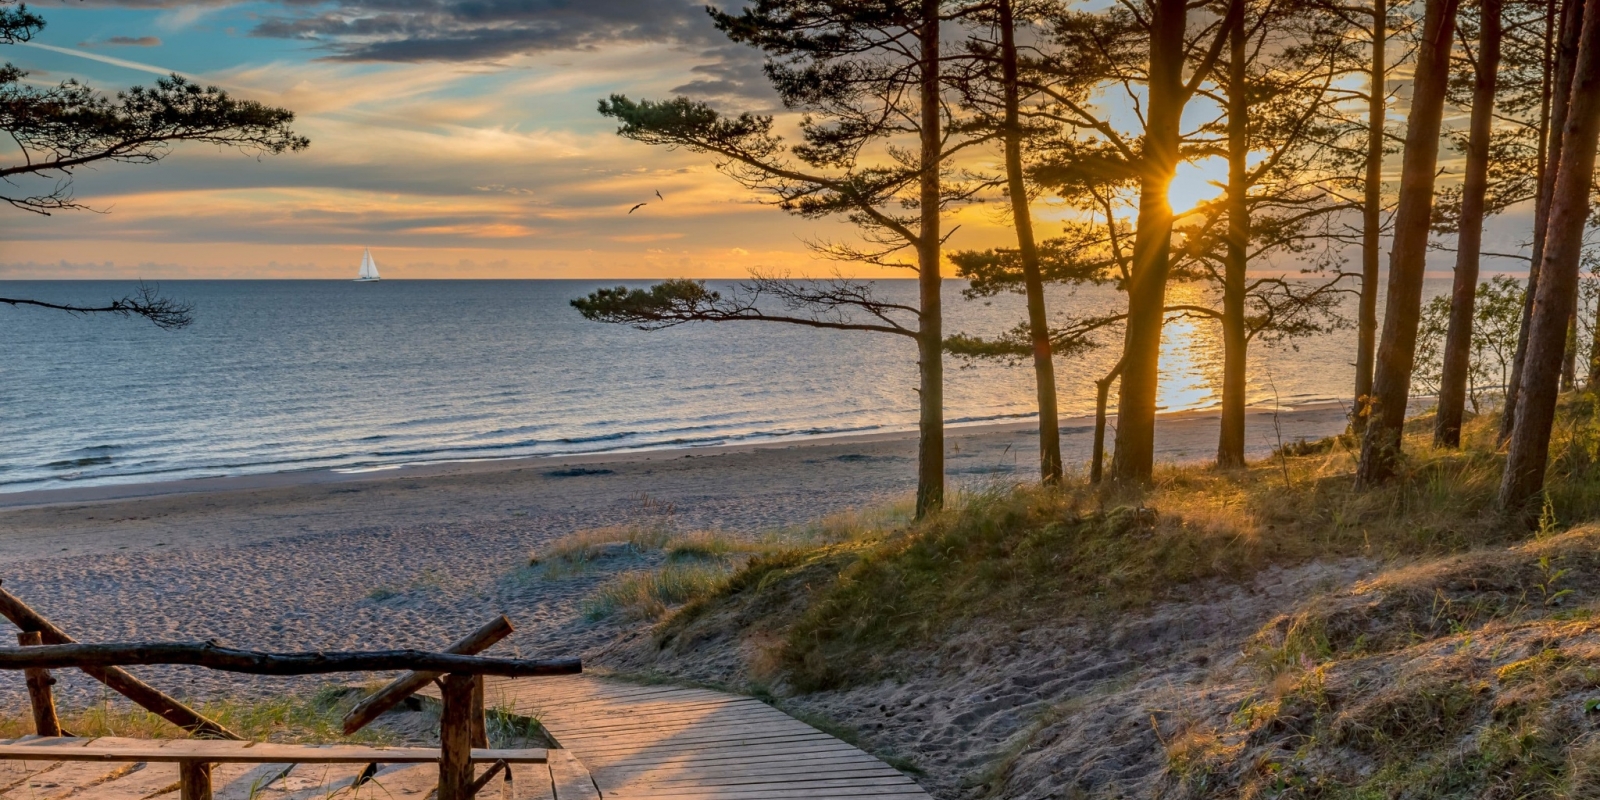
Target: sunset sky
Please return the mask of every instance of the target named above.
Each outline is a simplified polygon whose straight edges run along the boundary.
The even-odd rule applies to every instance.
[[[834,269],[811,259],[803,240],[846,236],[844,225],[796,220],[760,203],[697,157],[622,140],[596,111],[596,100],[613,92],[656,98],[686,93],[731,109],[774,110],[755,53],[721,39],[695,0],[354,0],[263,2],[152,0],[118,3],[47,0],[32,5],[50,24],[33,43],[4,48],[6,58],[49,84],[72,76],[104,90],[149,82],[170,71],[293,111],[313,146],[303,153],[258,159],[205,147],[181,147],[156,166],[110,165],[78,175],[76,196],[102,213],[63,213],[47,218],[16,211],[0,212],[0,278],[344,277],[355,272],[363,246],[372,247],[386,278],[737,277],[754,267],[813,274]],[[951,247],[994,246],[1008,241],[998,205],[963,209]],[[1189,168],[1180,176],[1173,199],[1182,206],[1216,193],[1214,169]]]

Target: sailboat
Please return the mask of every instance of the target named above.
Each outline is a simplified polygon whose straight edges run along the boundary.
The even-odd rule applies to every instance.
[[[354,282],[362,282],[377,281],[381,279],[375,262],[370,253],[370,249],[364,249],[363,256],[358,277]]]

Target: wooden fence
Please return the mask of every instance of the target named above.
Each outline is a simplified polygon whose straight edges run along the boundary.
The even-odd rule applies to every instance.
[[[243,738],[176,699],[127,674],[124,666],[187,665],[248,674],[288,676],[353,672],[402,670],[406,673],[360,703],[343,720],[344,733],[351,734],[426,685],[437,682],[442,696],[439,800],[469,800],[504,766],[502,762],[474,781],[472,749],[488,747],[482,678],[486,675],[520,677],[575,674],[583,670],[578,659],[535,660],[482,657],[477,655],[515,630],[503,615],[439,652],[415,650],[273,653],[227,647],[214,642],[142,642],[85,644],[76,641],[9,592],[0,587],[0,613],[19,628],[18,647],[0,647],[0,669],[24,671],[36,730],[42,736],[69,735],[61,727],[53,699],[51,669],[75,668],[177,726],[200,738],[239,740]]]

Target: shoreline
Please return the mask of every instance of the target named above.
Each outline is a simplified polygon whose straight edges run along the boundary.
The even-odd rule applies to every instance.
[[[914,429],[782,438],[753,442],[699,446],[657,447],[569,454],[451,459],[362,466],[334,467],[151,481],[135,481],[0,492],[0,512],[201,494],[255,491],[411,479],[455,477],[540,468],[556,470],[607,465],[630,465],[687,458],[726,456],[777,450],[843,447],[895,442],[916,442],[918,432]],[[1011,436],[1037,434],[1037,417],[1018,421],[946,424],[946,441],[982,436]],[[1247,419],[1276,415],[1282,419],[1324,418],[1328,411],[1337,411],[1343,420],[1345,405],[1337,401],[1322,401],[1281,409],[1259,406],[1246,408]],[[1207,408],[1158,414],[1157,427],[1220,421],[1220,408]],[[1060,419],[1064,451],[1070,435],[1093,431],[1092,415]],[[1188,464],[1199,457],[1168,458],[1158,442],[1157,462]],[[1107,417],[1107,451],[1112,445],[1117,417],[1113,414]]]
[[[431,648],[453,641],[498,613],[516,619],[520,631],[503,647],[524,656],[584,655],[612,641],[620,623],[591,621],[584,605],[605,582],[644,563],[624,555],[578,574],[553,579],[528,570],[529,555],[543,552],[577,531],[643,527],[685,535],[704,530],[748,538],[862,509],[904,508],[915,489],[918,443],[913,434],[883,433],[722,447],[444,464],[346,474],[318,471],[56,490],[0,497],[0,563],[6,569],[6,588],[84,641],[120,641],[138,638],[214,639],[264,650]],[[1037,480],[1037,423],[1033,421],[951,427],[946,438],[946,480],[951,497]],[[1246,415],[1247,452],[1253,459],[1269,455],[1277,442],[1339,433],[1347,426],[1342,404],[1286,410],[1254,409]],[[1214,458],[1220,414],[1201,411],[1161,416],[1157,424],[1157,459],[1168,465]],[[193,699],[263,695],[315,684],[270,682],[173,666],[149,669],[149,680]],[[1092,420],[1063,420],[1063,457],[1081,475],[1092,443]],[[97,687],[64,674],[61,697],[92,701]]]

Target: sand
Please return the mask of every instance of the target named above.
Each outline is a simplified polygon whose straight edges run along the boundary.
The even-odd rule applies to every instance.
[[[585,655],[596,651],[623,631],[615,624],[586,621],[582,602],[615,568],[558,580],[542,579],[523,568],[529,552],[575,530],[668,516],[676,528],[754,532],[903,497],[914,488],[916,440],[908,434],[883,434],[732,447],[429,465],[353,474],[324,471],[0,494],[0,572],[5,586],[81,641],[218,639],[232,645],[277,650],[439,647],[500,612],[520,627],[496,652],[529,656]],[[950,429],[948,472],[956,490],[1031,479],[1036,465],[1036,428],[1032,423]],[[266,695],[307,688],[326,679],[260,679],[185,668],[148,668],[138,672],[172,693],[197,699]],[[1266,455],[1279,440],[1329,435],[1345,427],[1343,408],[1329,405],[1282,412],[1251,411],[1247,441],[1252,456]],[[1171,462],[1204,461],[1215,450],[1216,415],[1193,413],[1164,417],[1158,425],[1159,459]],[[1069,464],[1086,462],[1092,433],[1088,420],[1064,421],[1064,448]],[[60,688],[64,706],[89,702],[101,693],[80,676],[67,675]],[[21,676],[4,678],[0,696],[19,703]]]

